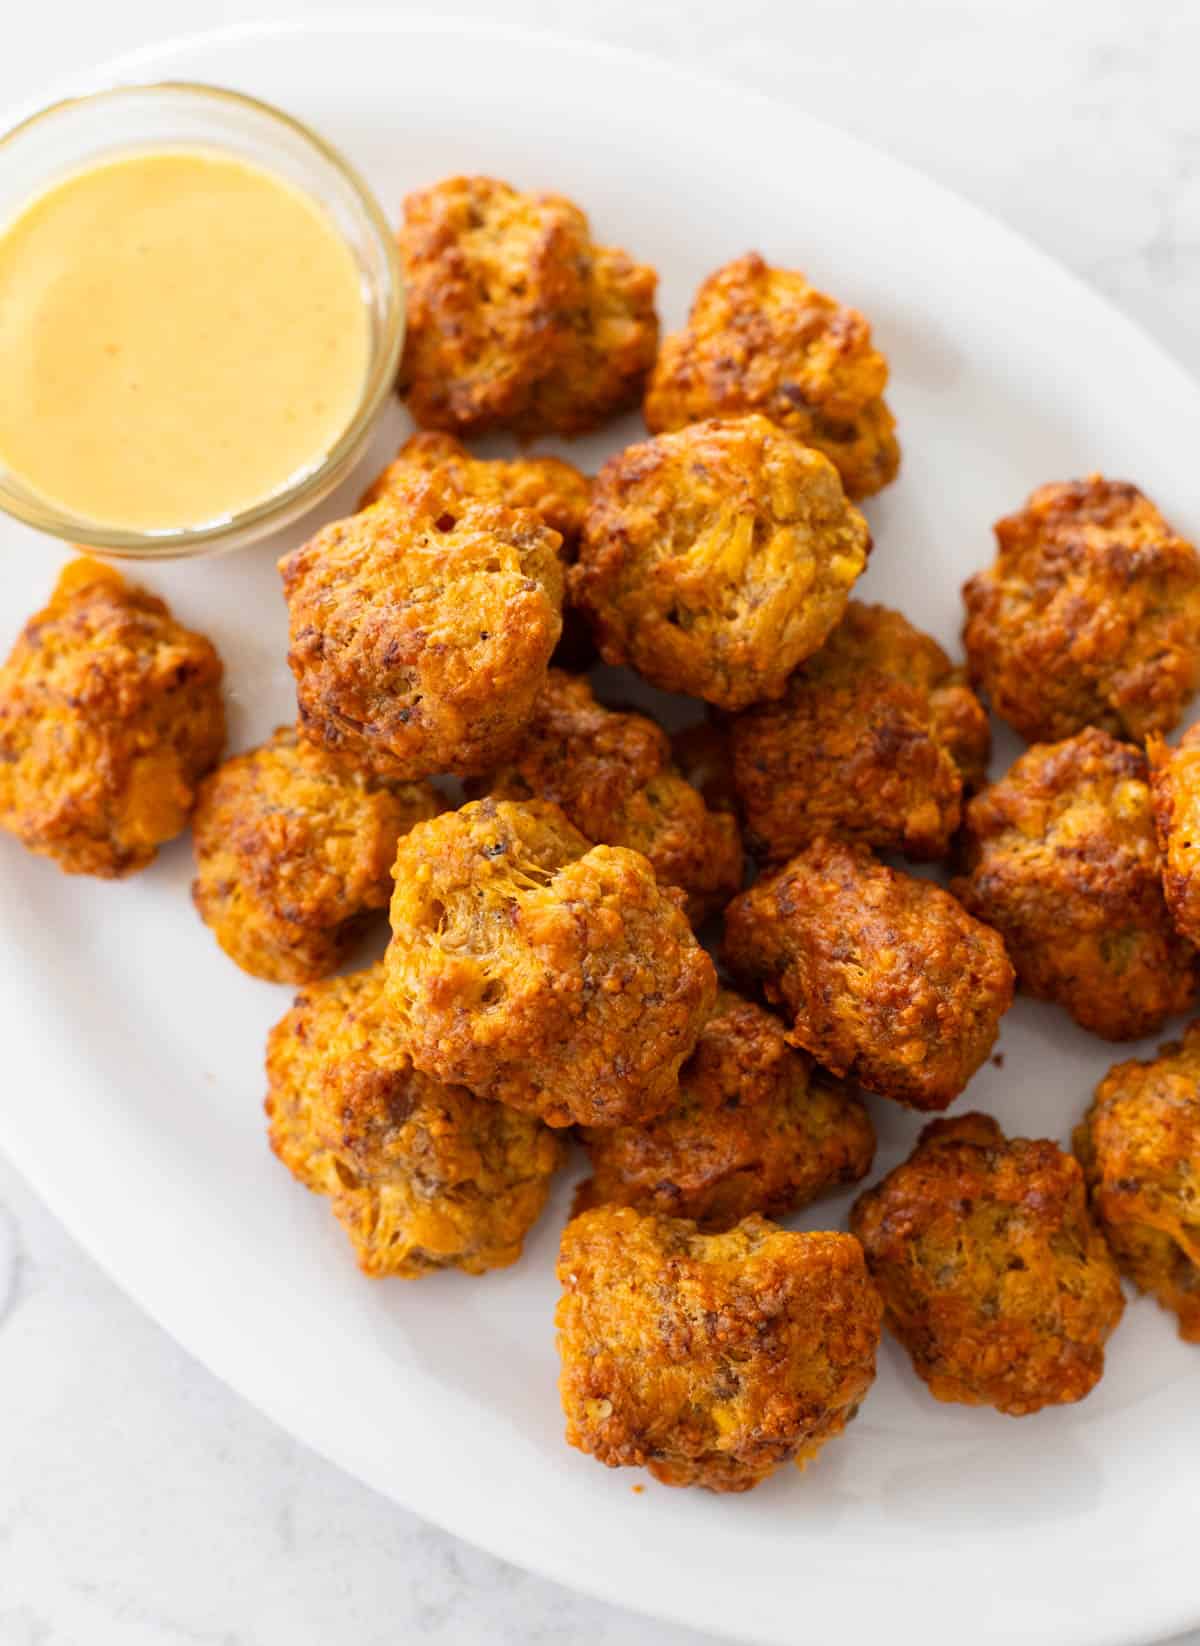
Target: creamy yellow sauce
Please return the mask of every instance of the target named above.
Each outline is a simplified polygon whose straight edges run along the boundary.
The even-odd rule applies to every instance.
[[[369,320],[353,255],[322,207],[278,176],[213,150],[173,149],[131,153],[71,175],[34,200],[0,235],[0,461],[40,497],[100,525],[141,531],[206,525],[264,500],[319,462],[349,422],[361,396],[369,359]]]

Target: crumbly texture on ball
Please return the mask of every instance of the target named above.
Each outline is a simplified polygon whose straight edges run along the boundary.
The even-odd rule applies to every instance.
[[[432,476],[452,497],[530,511],[561,536],[560,555],[565,565],[575,560],[590,495],[591,480],[570,464],[556,458],[524,456],[516,459],[477,459],[451,434],[422,430],[408,439],[391,465],[380,474],[364,496],[360,506],[365,508],[393,493],[401,496],[420,474]],[[589,625],[580,611],[564,607],[562,634],[551,660],[565,668],[584,671],[599,661]]]
[[[392,463],[379,475],[364,495],[360,507],[365,508],[394,492],[403,496],[416,476],[433,475],[451,496],[465,500],[530,511],[562,538],[560,552],[567,562],[574,559],[590,496],[590,480],[571,464],[557,458],[524,456],[516,459],[478,459],[451,434],[419,431],[407,440]]]
[[[367,1275],[412,1278],[451,1266],[475,1275],[516,1262],[524,1239],[546,1202],[551,1176],[561,1161],[561,1141],[536,1119],[476,1097],[460,1086],[440,1083],[415,1070],[394,1020],[382,1000],[382,966],[308,987],[270,1033],[267,1050],[269,1138],[274,1152],[303,1185],[328,1197]]]
[[[685,913],[697,928],[725,906],[743,884],[743,855],[738,824],[730,813],[710,811],[700,793],[675,770],[666,770],[654,776],[631,798],[621,817],[619,845],[641,852],[650,861],[661,884],[679,887],[685,894]]]
[[[691,1219],[705,1232],[727,1230],[753,1212],[777,1217],[804,1205],[832,1188],[860,1180],[870,1168],[875,1148],[874,1130],[861,1099],[838,1081],[816,1069],[807,1055],[790,1047],[781,1024],[770,1012],[728,990],[722,990],[693,1053],[680,1069],[678,1098],[663,1115],[641,1126],[589,1129],[583,1134],[594,1174],[576,1191],[576,1212],[603,1204],[633,1205],[644,1211]]]
[[[691,1052],[717,992],[713,963],[696,942],[682,910],[683,893],[659,886],[650,863],[636,851],[605,846],[591,847],[558,807],[542,800],[519,803],[488,798],[415,827],[399,844],[391,913],[393,937],[387,958],[389,996],[418,1066],[435,1077],[462,1082],[474,1091],[538,1115],[552,1125],[636,1123],[664,1110],[675,1096],[679,1065]]]
[[[1170,748],[1161,738],[1152,737],[1146,741],[1151,791],[1166,902],[1176,928],[1194,944],[1200,944],[1200,724],[1186,730],[1177,748]]]
[[[686,894],[688,918],[696,925],[725,904],[741,887],[743,866],[739,829],[729,814],[710,812],[699,792],[672,768],[669,738],[653,721],[640,714],[611,711],[596,701],[586,680],[551,669],[525,733],[510,762],[477,785],[497,798],[521,801],[537,797],[555,802],[589,842],[632,848],[647,856],[661,884],[678,886]]]
[[[544,433],[581,434],[637,402],[657,348],[656,273],[618,249],[594,244],[585,213],[561,195],[522,192],[495,178],[458,176],[407,196],[399,241],[406,282],[407,328],[400,387],[419,426],[470,436],[505,427],[526,438]]]
[[[770,267],[757,253],[749,253],[718,270],[700,286],[684,330],[664,339],[643,406],[651,432],[669,431],[703,419],[760,413],[806,444],[823,452],[837,468],[848,496],[857,499],[879,491],[897,475],[900,455],[893,416],[882,397],[889,376],[886,358],[872,345],[870,325],[861,313],[814,289],[801,273]]]
[[[210,641],[173,620],[164,601],[127,582],[110,566],[85,558],[66,565],[46,607],[30,618],[0,671],[0,826],[33,852],[51,858],[67,873],[119,878],[147,867],[161,845],[185,829],[200,779],[219,758],[225,737],[221,663]]]
[[[530,714],[561,631],[562,573],[559,536],[530,512],[457,499],[433,474],[394,489],[368,509],[324,528],[309,543],[279,562],[291,618],[289,663],[296,680],[301,727],[312,740],[368,761],[387,775],[413,779],[444,771],[464,775],[485,770],[516,743]]]
[[[857,1199],[850,1220],[884,1300],[886,1323],[911,1356],[915,1370],[938,1400],[990,1406],[1015,1417],[1084,1398],[1103,1376],[1105,1343],[1122,1317],[1124,1304],[1117,1267],[1088,1211],[1085,1184],[1077,1162],[1050,1140],[1007,1139],[991,1116],[972,1113],[927,1125],[910,1159]]]
[[[894,610],[850,601],[845,616],[822,648],[792,675],[780,700],[751,707],[733,720],[730,732],[735,780],[752,849],[767,860],[780,862],[821,836],[834,836],[904,853],[917,860],[945,857],[961,820],[963,785],[978,783],[986,768],[991,741],[986,712],[939,645]]]
[[[970,911],[1002,933],[1024,991],[1065,1007],[1082,1027],[1111,1040],[1134,1039],[1155,1031],[1168,1016],[1187,1008],[1196,993],[1196,953],[1173,929],[1163,895],[1146,760],[1140,751],[1095,728],[1059,743],[1031,747],[1002,779],[971,800],[965,814],[966,873],[951,887]]]
[[[691,1221],[602,1206],[572,1219],[563,1234],[557,1274],[565,1290],[556,1315],[567,1442],[609,1466],[646,1466],[657,1479],[671,1486],[699,1485],[720,1492],[747,1491],[789,1460],[804,1466],[853,1417],[874,1379],[882,1310],[857,1241],[844,1233],[789,1233],[754,1215],[727,1233],[702,1234]]]
[[[726,914],[724,958],[736,977],[761,986],[768,1000],[784,1009],[790,1022],[789,1039],[834,1073],[856,1079],[869,1090],[921,1110],[944,1110],[964,1089],[993,1048],[1001,1018],[1012,1002],[1014,978],[1001,938],[940,887],[882,865],[864,848],[822,839],[733,901]]]
[[[1020,511],[996,523],[997,560],[965,585],[966,620],[964,638],[973,684],[985,691],[996,712],[1028,740],[1060,741],[1090,724],[1138,741],[1174,726],[1200,681],[1200,558],[1192,544],[1175,534],[1158,510],[1135,486],[1092,475],[1087,480],[1042,486]]]
[[[192,893],[196,908],[227,954],[248,973],[270,981],[304,983],[323,977],[340,966],[367,912],[387,907],[397,841],[415,822],[437,815],[443,804],[430,784],[381,777],[299,736],[294,727],[281,727],[266,744],[225,761],[201,786],[192,823],[197,867]]]
[[[1074,1148],[1090,1188],[1092,1208],[1120,1268],[1144,1291],[1177,1316],[1181,1338],[1200,1344],[1200,1023],[1192,1023],[1180,1041],[1163,1045],[1154,1059],[1116,1064],[1099,1085],[1092,1105],[1074,1134]]]
[[[758,415],[725,422],[703,422],[630,447],[605,463],[595,481],[578,561],[570,574],[571,596],[591,621],[601,653],[609,664],[630,664],[657,687],[692,694],[730,711],[781,694],[791,671],[820,646],[845,610],[850,589],[866,564],[871,539],[865,519],[847,500],[830,462]]]

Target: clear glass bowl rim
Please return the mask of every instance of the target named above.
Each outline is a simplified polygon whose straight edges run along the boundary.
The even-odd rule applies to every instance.
[[[405,332],[404,286],[395,234],[368,184],[343,153],[303,121],[263,99],[230,88],[199,81],[163,80],[119,85],[56,100],[0,133],[0,154],[34,127],[84,107],[157,94],[177,94],[243,109],[285,128],[317,153],[348,184],[383,253],[391,289],[383,335],[373,350],[370,368],[355,414],[318,465],[290,486],[229,517],[206,525],[145,532],[97,525],[59,511],[45,500],[11,492],[0,468],[0,509],[34,528],[97,550],[148,558],[182,556],[198,548],[240,547],[315,506],[350,466],[396,382]]]

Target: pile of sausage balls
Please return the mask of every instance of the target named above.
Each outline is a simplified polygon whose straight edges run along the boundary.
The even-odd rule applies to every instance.
[[[574,1134],[591,1162],[561,1242],[558,1335],[568,1442],[606,1464],[646,1466],[662,1482],[742,1492],[790,1460],[803,1466],[852,1418],[870,1387],[885,1322],[934,1397],[1021,1415],[1088,1395],[1123,1309],[1121,1273],[1177,1315],[1182,1337],[1200,1342],[1200,1021],[1151,1060],[1113,1066],[1065,1152],[1051,1140],[1012,1138],[977,1111],[930,1119],[911,1157],[860,1195],[845,1232],[792,1233],[772,1220],[870,1172],[875,1142],[866,1093],[940,1117],[990,1056],[1016,985],[1113,1042],[1150,1035],[1194,1002],[1200,937],[1200,729],[1166,744],[1200,678],[1200,558],[1135,486],[1099,477],[1045,485],[996,527],[997,558],[965,585],[965,668],[897,612],[852,598],[873,544],[858,502],[890,483],[900,464],[884,360],[862,315],[751,253],[703,283],[684,329],[659,343],[654,270],[592,239],[587,217],[567,199],[460,176],[410,196],[400,236],[410,307],[400,390],[419,429],[351,514],[281,561],[299,716],[260,746],[225,759],[218,655],[153,597],[91,559],[71,564],[0,674],[0,824],[70,873],[128,876],[191,821],[197,910],[231,960],[254,976],[302,987],[267,1042],[269,1142],[290,1173],[329,1201],[367,1275],[415,1277],[452,1266],[475,1275],[516,1261]],[[549,456],[478,457],[461,441],[501,430],[529,440],[589,431],[641,401],[650,437],[610,457],[594,479]],[[585,673],[597,656],[706,707],[682,735],[596,697]],[[370,969],[341,973],[363,924],[390,903],[391,947]],[[1030,745],[992,784],[986,703]],[[696,930],[720,921],[721,979]],[[896,862],[943,864],[944,886]]]

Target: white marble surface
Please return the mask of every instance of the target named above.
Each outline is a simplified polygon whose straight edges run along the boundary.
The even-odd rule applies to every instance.
[[[280,1433],[194,1363],[99,1272],[0,1157],[0,1646],[382,1646],[417,1640],[468,1646],[698,1646],[703,1637],[584,1600],[471,1550],[368,1492]],[[1200,369],[1200,122],[1193,81],[1200,56],[1200,7],[1191,0],[904,0],[581,0],[449,0],[453,13],[520,22],[629,45],[784,97],[904,157],[1008,220],[1116,300],[1197,373]],[[166,35],[254,17],[292,16],[323,8],[296,0],[105,0],[40,0],[9,25],[0,59],[0,104],[27,97],[62,71]],[[4,1101],[37,1101],[37,1093],[7,1093]]]

